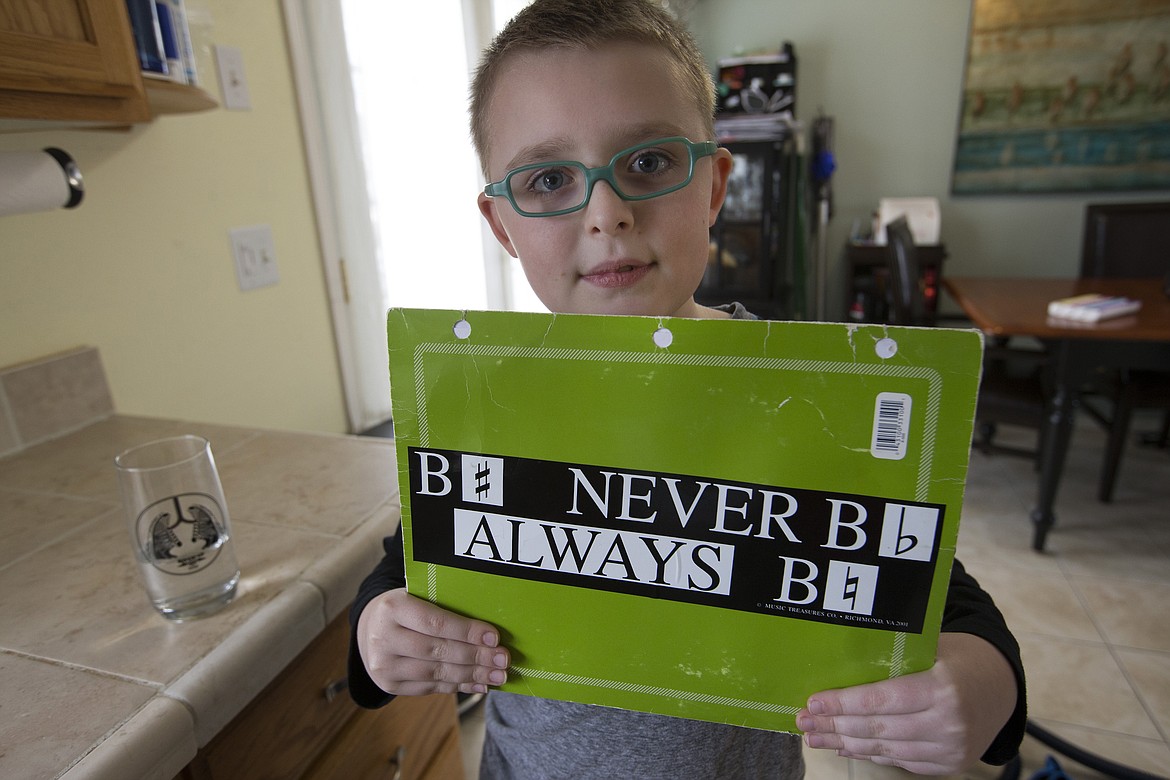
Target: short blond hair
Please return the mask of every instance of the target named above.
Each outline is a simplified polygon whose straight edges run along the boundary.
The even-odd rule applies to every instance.
[[[487,114],[497,79],[506,61],[514,54],[556,48],[594,49],[610,43],[626,42],[643,43],[659,47],[678,63],[690,98],[702,118],[709,138],[714,138],[713,120],[715,104],[714,86],[704,58],[697,44],[685,26],[660,6],[648,0],[535,0],[512,19],[484,51],[471,86],[470,117],[472,139],[486,177],[489,133]]]

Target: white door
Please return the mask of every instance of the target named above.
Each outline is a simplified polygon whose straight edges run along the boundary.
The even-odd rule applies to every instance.
[[[384,312],[392,305],[427,308],[544,310],[523,281],[515,262],[498,247],[476,209],[475,199],[483,184],[469,137],[466,104],[469,79],[481,48],[525,0],[448,0],[410,4],[346,0],[283,0],[325,269],[351,430],[357,433],[391,418]]]

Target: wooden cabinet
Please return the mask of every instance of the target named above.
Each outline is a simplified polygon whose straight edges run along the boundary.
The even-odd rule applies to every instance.
[[[272,683],[205,747],[179,776],[179,780],[233,780],[237,778],[284,780],[360,780],[378,778],[409,780],[436,780],[463,777],[455,696],[401,697],[379,710],[364,710],[354,705],[344,687],[349,630],[344,612]]]
[[[126,124],[150,121],[156,114],[174,112],[164,106],[179,104],[179,110],[199,110],[215,106],[215,101],[201,89],[170,84],[146,85],[141,74],[124,0],[0,0],[0,119],[41,120]],[[166,99],[161,110],[153,104],[149,92]]]

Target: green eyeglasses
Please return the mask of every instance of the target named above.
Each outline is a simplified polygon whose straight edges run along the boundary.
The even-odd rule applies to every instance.
[[[718,147],[714,141],[694,142],[682,137],[670,137],[642,143],[618,152],[606,166],[590,168],[577,161],[559,161],[526,165],[509,171],[504,178],[485,187],[484,193],[491,197],[506,197],[517,214],[529,217],[545,217],[567,214],[582,209],[589,201],[595,184],[599,181],[606,181],[623,200],[636,201],[659,197],[687,186],[692,181],[696,159],[715,154]]]

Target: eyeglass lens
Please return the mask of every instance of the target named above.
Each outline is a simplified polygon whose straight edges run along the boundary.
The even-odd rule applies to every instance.
[[[592,178],[605,178],[605,172],[612,172],[609,180],[623,197],[637,199],[652,197],[685,184],[691,175],[691,155],[686,145],[678,141],[666,141],[646,145],[623,153],[608,166],[597,170],[602,174]],[[507,184],[513,201],[521,211],[540,214],[575,208],[584,204],[589,194],[589,178],[586,167],[580,163],[561,162],[552,164],[521,167],[507,176]]]

